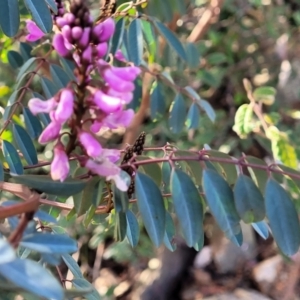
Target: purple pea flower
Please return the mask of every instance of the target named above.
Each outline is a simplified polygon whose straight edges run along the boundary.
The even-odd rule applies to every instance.
[[[133,83],[133,82],[126,80],[123,79],[114,73],[111,68],[105,68],[105,69],[103,72],[103,76],[106,82],[108,83],[111,88],[119,92],[124,92],[124,93],[133,91],[135,87]]]
[[[45,35],[43,31],[36,25],[36,23],[31,20],[26,20],[26,25],[27,31],[30,33],[26,36],[26,40],[30,42],[34,42],[38,40],[44,36]]]
[[[89,157],[96,157],[100,156],[101,152],[102,152],[102,148],[100,144],[97,140],[97,139],[93,137],[93,135],[87,132],[81,131],[78,136],[79,136],[79,140],[85,149]]]
[[[57,103],[54,98],[50,98],[50,99],[45,101],[38,98],[33,98],[29,100],[28,105],[29,108],[32,113],[33,114],[35,115],[39,113],[48,113],[54,109],[57,105]]]
[[[63,181],[67,178],[70,169],[68,157],[62,144],[60,143],[59,143],[55,146],[54,151],[54,156],[53,160],[51,164],[51,172],[50,172],[52,180],[58,180]]]
[[[108,95],[99,90],[97,90],[94,95],[93,101],[100,109],[106,113],[112,113],[117,111],[121,109],[122,105],[122,103],[121,99],[114,97]]]
[[[101,35],[97,38],[99,38],[100,42],[104,42],[108,40],[113,34],[115,29],[115,23],[113,19],[111,18],[109,18],[102,22],[102,30]]]
[[[72,116],[74,103],[74,96],[72,90],[68,89],[63,89],[63,91],[61,93],[59,102],[57,106],[57,108],[54,115],[54,119],[61,124],[65,122]]]
[[[62,34],[60,33],[56,34],[55,34],[53,38],[52,44],[54,48],[57,52],[57,53],[63,57],[66,57],[70,52],[68,48],[67,48],[65,44],[65,40]]]
[[[39,143],[44,144],[54,140],[59,137],[59,135],[61,128],[61,124],[57,122],[52,120],[52,122],[44,129],[39,138]]]

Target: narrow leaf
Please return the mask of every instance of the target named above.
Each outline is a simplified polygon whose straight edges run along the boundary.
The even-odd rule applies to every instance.
[[[20,176],[13,176],[12,181],[23,184],[38,191],[43,192],[49,194],[64,196],[70,196],[78,193],[82,191],[86,185],[86,181],[73,179],[69,178],[63,182],[57,181],[53,181],[49,176],[39,175],[24,175]]]
[[[154,21],[154,24],[157,29],[160,33],[162,35],[163,35],[167,42],[177,53],[183,60],[187,60],[187,59],[184,47],[183,46],[174,33],[162,23],[158,21]]]
[[[176,250],[176,246],[173,241],[175,234],[175,227],[174,222],[170,214],[171,213],[166,212],[166,225],[164,237],[164,243],[167,248],[172,252]]]
[[[185,123],[188,129],[196,129],[199,127],[199,123],[200,115],[199,109],[195,103],[193,103],[190,107],[188,113],[187,118]]]
[[[83,276],[80,268],[77,263],[74,259],[70,254],[64,254],[63,253],[62,258],[67,266],[74,276],[76,278],[83,278]]]
[[[187,174],[182,171],[178,169],[173,169],[171,177],[171,190],[173,202],[176,214],[178,218],[183,234],[188,246],[191,247],[196,243],[197,243],[200,237],[203,232],[203,209],[201,201],[200,195],[193,182]]]
[[[235,206],[240,217],[246,223],[255,223],[263,220],[265,216],[265,209],[264,200],[262,195],[260,191],[253,181],[252,181],[250,177],[241,174],[238,179],[235,185],[234,190],[234,194]]]
[[[178,93],[175,98],[171,107],[169,122],[170,129],[173,133],[177,134],[181,132],[183,128],[186,116],[185,111],[186,110],[184,100],[181,94]]]
[[[59,254],[70,253],[76,252],[78,248],[77,246],[77,242],[66,235],[61,234],[43,233],[33,233],[35,234],[28,235],[23,238],[20,244],[22,246],[38,252],[45,253],[55,253]]]
[[[36,116],[34,116],[28,108],[24,107],[23,109],[23,113],[26,129],[27,129],[29,134],[32,139],[37,139],[40,135],[43,129],[42,128],[41,122],[39,120]]]
[[[205,195],[209,208],[215,219],[228,238],[236,244],[240,246],[241,241],[239,235],[241,232],[240,219],[237,212],[234,204],[234,200],[233,193],[231,189],[228,184],[223,177],[213,170],[208,169],[203,171],[203,187]]]
[[[19,5],[18,0],[0,0],[0,24],[1,28],[5,35],[12,37],[17,34],[19,28],[20,22]]]
[[[26,6],[28,10],[31,14],[35,22],[40,29],[45,33],[49,33],[52,29],[52,19],[50,11],[45,2],[46,1],[36,0],[24,0]]]
[[[140,234],[139,225],[136,217],[132,211],[128,210],[127,209],[126,214],[127,228],[126,235],[132,247],[136,247],[138,243]]]
[[[54,276],[45,269],[38,263],[34,261],[27,259],[21,259],[17,258],[17,259],[11,262],[0,265],[0,274],[8,280],[12,282],[16,285],[34,294],[44,298],[49,299],[64,300],[64,294],[63,289],[61,285]]]
[[[293,203],[288,194],[279,183],[274,180],[270,178],[267,183],[266,188],[265,196],[266,214],[269,220],[270,226],[275,240],[278,246],[285,255],[290,256],[294,254],[298,251],[300,243],[300,228],[298,216],[297,212]]]
[[[146,229],[153,243],[158,247],[162,242],[164,236],[165,226],[165,209],[164,205],[163,198],[159,189],[152,179],[148,176],[139,172],[137,172],[135,179],[136,193],[138,206]]]
[[[10,64],[12,68],[16,69],[22,66],[23,64],[23,59],[21,55],[17,52],[13,50],[9,50],[11,51],[8,51],[7,55],[9,63]]]
[[[125,18],[122,18],[117,21],[115,30],[114,34],[112,38],[112,42],[111,53],[114,55],[121,46],[122,44],[125,26]]]
[[[251,224],[254,229],[262,238],[266,240],[269,236],[269,230],[268,226],[265,221],[259,221],[261,222],[253,223]]]
[[[13,127],[13,131],[14,137],[17,143],[18,147],[22,153],[25,159],[29,165],[34,165],[38,163],[37,153],[33,143],[31,139],[26,130],[22,127],[14,123]]]
[[[143,38],[141,26],[141,20],[139,19],[135,19],[130,23],[128,31],[128,41],[130,45],[129,49],[129,57],[132,62],[137,66],[138,66],[142,63],[143,57]]]
[[[3,154],[8,164],[10,169],[10,173],[19,175],[23,174],[23,168],[20,157],[19,156],[17,151],[11,143],[7,141],[3,140]]]
[[[70,79],[68,75],[60,66],[53,64],[51,64],[50,69],[51,76],[56,86],[60,88],[65,88],[68,84],[70,81]]]

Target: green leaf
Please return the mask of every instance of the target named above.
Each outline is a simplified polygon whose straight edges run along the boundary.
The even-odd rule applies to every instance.
[[[22,246],[41,253],[58,253],[56,254],[72,253],[76,252],[78,249],[76,241],[72,239],[68,236],[64,234],[58,234],[46,233],[48,232],[43,233],[37,232],[37,233],[26,235],[21,239],[20,245]]]
[[[143,38],[141,24],[141,20],[139,19],[135,19],[130,23],[128,31],[128,42],[130,45],[129,49],[127,48],[129,52],[129,59],[137,66],[138,66],[142,63],[143,57]]]
[[[173,133],[177,134],[181,132],[183,128],[186,116],[185,112],[186,110],[184,100],[181,94],[179,93],[178,93],[175,98],[171,106],[170,110],[170,114],[169,123],[170,129]]]
[[[204,245],[204,231],[200,238],[194,246],[193,246],[195,250],[199,252],[201,249],[202,251],[202,249]]]
[[[16,149],[14,147],[10,142],[3,140],[3,154],[8,164],[10,169],[10,173],[19,175],[23,174],[23,168],[20,157],[19,156]]]
[[[203,209],[200,195],[193,182],[187,174],[182,171],[178,169],[173,169],[171,177],[171,190],[174,207],[177,216],[182,230],[183,234],[188,246],[191,247],[197,243],[203,233]]]
[[[171,167],[169,162],[163,162],[162,165],[161,169],[162,173],[163,188],[163,192],[168,193],[170,192],[170,181],[171,171]]]
[[[23,184],[38,191],[43,192],[48,194],[64,196],[70,196],[78,193],[82,191],[86,186],[87,182],[82,180],[77,180],[69,178],[64,181],[65,182],[53,181],[50,176],[40,175],[23,175],[19,176],[13,176],[12,179],[14,182]]]
[[[138,222],[136,217],[132,211],[128,210],[126,212],[127,229],[126,234],[128,240],[132,247],[136,247],[138,243],[139,239],[140,231]]]
[[[52,23],[52,19],[50,11],[45,2],[46,1],[36,0],[24,0],[26,6],[28,10],[31,14],[33,18],[33,19],[39,28],[45,33],[49,33],[52,29],[53,24]]]
[[[33,57],[31,58],[25,62],[21,68],[20,69],[17,77],[16,80],[17,84],[21,79],[22,77],[25,73],[26,72],[33,66],[33,63],[37,60],[35,59],[37,58]]]
[[[72,280],[72,283],[74,287],[85,289],[87,288],[92,289],[92,292],[86,295],[85,298],[85,299],[90,300],[101,300],[101,298],[99,294],[95,288],[94,288],[92,284],[85,279],[81,278],[77,278]]]
[[[227,181],[230,185],[235,183],[237,179],[237,171],[236,166],[232,163],[219,162],[218,164],[224,172],[222,172],[225,176]],[[231,160],[233,161],[234,159],[229,155],[225,153],[219,151],[213,150],[207,150],[206,153],[209,157],[223,158],[226,159]]]
[[[253,128],[252,118],[253,116],[253,109],[251,105],[247,104],[242,104],[238,109],[235,115],[235,119],[233,129],[241,138],[246,138]]]
[[[23,42],[20,42],[20,46],[19,49],[21,53],[23,60],[26,61],[30,59],[31,58],[32,58],[31,52],[33,48],[28,44]]]
[[[4,171],[2,163],[0,163],[0,181],[4,181]]]
[[[164,235],[165,229],[165,210],[163,198],[159,189],[153,180],[148,176],[139,172],[137,172],[135,179],[136,194],[137,198],[138,207],[140,212],[147,231],[153,243],[157,247],[162,243]]]
[[[194,180],[194,184],[195,183],[198,185],[200,185],[202,181],[202,167],[199,161],[197,161],[198,155],[189,151],[179,150],[177,150],[174,154],[175,157],[181,157],[186,156],[191,157],[195,157],[195,160],[186,160],[185,162],[188,168],[189,173]]]
[[[274,103],[276,94],[276,89],[272,87],[264,86],[266,87],[259,87],[254,90],[253,95],[254,99],[259,102],[261,102],[266,105],[271,105]]]
[[[195,43],[187,43],[185,48],[186,50],[187,61],[189,66],[189,67],[193,69],[198,68],[200,61],[200,54],[198,49]]]
[[[235,206],[240,217],[246,223],[255,223],[263,220],[265,216],[265,211],[264,200],[262,195],[260,191],[253,181],[252,181],[250,177],[241,174],[238,179],[235,185],[234,190],[234,194]]]
[[[63,253],[62,258],[69,269],[76,279],[77,278],[83,278],[83,276],[80,268],[77,263],[74,259],[70,254],[64,254]]]
[[[55,85],[52,81],[47,78],[43,77],[40,78],[43,90],[46,98],[49,99],[55,95],[59,90],[59,87]]]
[[[8,51],[7,55],[9,63],[10,64],[12,68],[16,69],[22,66],[23,64],[23,59],[21,55],[17,52],[13,50],[9,50],[11,51]]]
[[[29,165],[34,165],[38,163],[37,153],[33,143],[31,139],[26,130],[22,127],[14,123],[13,127],[13,131],[14,137],[18,146],[18,147],[22,153],[26,161]]]
[[[84,189],[81,193],[77,193],[77,194],[73,196],[74,205],[76,210],[77,216],[78,217],[86,213],[96,200],[99,197],[98,192],[98,186],[97,184],[99,183],[100,179],[99,177],[93,177],[92,179],[88,180]]]
[[[198,93],[191,87],[190,86],[186,86],[184,89],[189,95],[193,100],[195,100],[200,101],[201,99]]]
[[[232,242],[239,246],[241,245],[241,239],[239,234],[241,233],[240,219],[237,212],[234,204],[234,200],[233,193],[227,182],[225,181],[223,177],[216,172],[208,169],[203,171],[203,187],[208,206],[216,221],[221,229]]]
[[[155,86],[151,94],[150,107],[152,121],[153,119],[154,121],[158,118],[164,115],[166,109],[166,105],[164,97],[163,98],[162,88],[161,84],[156,81],[154,84]]]
[[[269,236],[269,230],[268,226],[265,221],[259,221],[261,222],[253,223],[251,224],[254,229],[262,238],[266,240]]]
[[[19,5],[18,0],[0,0],[0,24],[1,28],[5,35],[12,37],[17,34],[19,28],[20,22]]]
[[[269,220],[271,230],[275,240],[277,244],[280,249],[285,255],[290,256],[294,254],[298,251],[300,244],[300,229],[298,215],[294,205],[288,194],[279,183],[274,180],[270,178],[267,183],[266,187],[265,196],[266,214]]]
[[[152,178],[156,184],[156,185],[160,186],[162,182],[162,172],[160,167],[158,163],[153,163],[149,164],[141,165],[139,168],[139,170]],[[140,155],[136,157],[137,162],[138,161],[147,160],[151,159],[150,157],[142,155]]]
[[[66,290],[64,290],[64,294],[67,299],[78,299],[78,297],[84,297],[93,292],[92,286],[88,288],[74,289],[74,288]]]
[[[44,298],[49,299],[64,300],[64,295],[63,290],[61,285],[53,275],[49,271],[45,269],[38,263],[34,261],[27,259],[21,259],[17,258],[14,261],[0,265],[0,274],[8,280],[18,286],[34,294]]]
[[[197,100],[197,103],[200,107],[207,115],[209,119],[213,122],[215,121],[216,115],[214,110],[209,102],[205,100],[199,99],[201,100]]]
[[[208,63],[212,65],[215,65],[223,63],[227,61],[227,58],[225,54],[220,52],[215,52],[211,54],[206,57]]]
[[[32,114],[30,110],[28,108],[24,107],[23,108],[23,114],[26,128],[29,134],[32,139],[35,139],[39,137],[43,129],[42,130],[42,126],[38,118]]]
[[[123,212],[116,212],[115,217],[115,230],[114,234],[115,240],[120,242],[123,241],[126,236],[127,230],[127,223],[126,214]]]
[[[159,31],[161,35],[163,35],[169,45],[174,49],[181,59],[187,61],[187,58],[185,50],[183,46],[174,33],[162,23],[156,20],[153,22],[158,31]]]
[[[70,80],[76,80],[76,76],[75,78],[73,71],[74,72],[75,65],[73,61],[67,59],[62,57],[59,58],[61,63],[63,67],[63,68],[68,75]]]
[[[128,208],[129,202],[129,198],[127,192],[120,191],[116,186],[115,184],[112,184],[113,200],[114,204],[114,208],[116,212],[126,212]]]
[[[58,10],[57,5],[55,1],[56,0],[45,0],[48,5],[55,14],[57,14]]]
[[[156,56],[157,46],[155,34],[152,29],[151,23],[147,21],[143,20],[141,20],[142,24],[142,28],[145,38],[147,45],[147,49],[149,53],[149,63],[153,63],[155,59]]]
[[[247,167],[252,179],[254,179],[253,180],[259,188],[262,194],[264,195],[266,183],[268,179],[267,172],[263,170],[253,167]],[[248,163],[257,165],[267,167],[267,164],[262,160],[255,157],[250,156],[246,156],[246,157],[245,161]]]
[[[188,113],[187,118],[185,123],[188,129],[196,129],[200,126],[199,125],[200,114],[198,106],[194,103],[190,106]]]
[[[0,266],[4,263],[8,263],[16,259],[16,254],[14,249],[7,240],[5,240],[1,238],[0,241]]]
[[[175,227],[174,222],[170,214],[166,210],[166,225],[164,237],[164,245],[172,252],[176,250],[176,246],[173,241],[175,234]]]
[[[67,86],[70,81],[70,79],[68,75],[61,67],[57,65],[51,64],[50,69],[51,76],[55,84],[59,89],[64,88]]]
[[[117,21],[115,30],[114,34],[112,38],[112,45],[111,50],[110,52],[114,55],[121,46],[122,45],[125,26],[125,18],[122,18]]]

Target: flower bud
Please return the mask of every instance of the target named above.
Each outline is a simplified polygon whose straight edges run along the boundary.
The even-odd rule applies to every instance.
[[[69,25],[68,20],[67,22],[66,18],[62,17],[56,17],[55,21],[58,27],[62,28],[63,26],[68,25]]]
[[[103,30],[100,36],[99,35],[99,40],[100,42],[104,42],[108,40],[113,34],[115,29],[115,23],[113,19],[111,18],[109,18],[102,22]]]
[[[83,33],[81,38],[78,43],[79,46],[83,48],[85,48],[88,44],[90,40],[90,31],[91,31],[90,27],[87,27],[83,29]]]
[[[83,32],[81,27],[77,26],[76,26],[74,27],[73,27],[71,31],[72,31],[72,36],[74,40],[77,40],[81,38]]]
[[[65,40],[66,40],[71,43],[72,43],[72,31],[70,26],[69,25],[65,25],[61,30],[63,36]]]
[[[28,105],[29,108],[32,113],[33,114],[35,115],[39,113],[48,113],[53,110],[56,106],[57,104],[54,98],[52,98],[48,100],[45,101],[38,98],[33,98],[29,100]]]
[[[67,178],[70,169],[68,157],[64,149],[62,144],[59,143],[59,144],[55,146],[54,151],[54,156],[53,160],[51,164],[51,169],[50,173],[53,180],[58,180],[63,181]]]
[[[75,17],[74,14],[70,13],[66,13],[65,15],[64,13],[64,17],[67,22],[68,25],[70,25],[75,21]]]
[[[61,33],[59,33],[54,35],[52,44],[54,48],[57,52],[59,55],[64,57],[68,55],[69,54],[69,50],[67,49],[65,45],[64,38]]]
[[[103,111],[106,113],[112,113],[117,111],[121,109],[122,105],[121,99],[110,96],[103,93],[103,92],[99,90],[98,89],[94,95],[94,97],[93,102]]]
[[[120,61],[125,62],[126,62],[126,58],[125,57],[120,49],[118,49],[115,54],[115,58]]]
[[[61,93],[59,102],[56,109],[54,117],[57,122],[61,123],[61,124],[65,122],[72,116],[74,103],[74,97],[73,92],[69,89],[64,89]]]
[[[45,144],[59,137],[59,135],[61,128],[61,124],[57,122],[53,121],[44,129],[39,138],[39,143],[44,144]]]
[[[91,45],[88,45],[86,49],[83,51],[82,56],[83,60],[88,63],[91,63],[92,61],[92,49]]]
[[[103,42],[101,43],[96,46],[97,52],[97,56],[100,58],[104,56],[107,52],[108,48],[108,46],[106,42]]]
[[[87,132],[81,131],[78,136],[79,138],[80,143],[82,144],[86,151],[89,157],[97,157],[101,154],[102,150],[102,148],[99,142],[91,134]]]

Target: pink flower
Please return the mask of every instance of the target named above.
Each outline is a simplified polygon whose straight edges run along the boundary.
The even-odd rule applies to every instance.
[[[54,98],[52,98],[48,100],[45,101],[38,98],[33,98],[29,100],[28,105],[29,108],[31,112],[35,115],[39,113],[48,113],[54,109],[57,105],[57,104]]]
[[[132,101],[133,97],[133,93],[131,92],[126,93],[122,93],[118,92],[113,89],[109,88],[107,92],[108,95],[118,98],[122,99],[125,103],[126,104],[130,103]]]
[[[85,50],[84,50],[82,54],[82,58],[85,62],[90,63],[92,62],[92,49],[91,45],[88,45]]]
[[[77,40],[81,38],[82,34],[83,31],[81,27],[77,26],[73,27],[71,31],[72,31],[72,35],[73,39]]]
[[[30,33],[26,36],[26,40],[30,42],[34,42],[38,40],[44,36],[45,35],[43,31],[36,25],[36,23],[31,20],[26,20],[26,25],[27,31]]]
[[[104,94],[102,91],[99,90],[98,89],[94,95],[93,101],[100,109],[106,113],[112,113],[117,111],[121,109],[122,105],[121,99]]]
[[[81,131],[79,134],[79,140],[85,149],[89,157],[96,157],[100,156],[101,152],[102,152],[102,148],[100,144],[91,134],[87,132]]]
[[[129,110],[119,111],[117,112],[109,115],[102,121],[102,125],[111,129],[115,129],[119,127],[128,127],[131,122],[134,116],[134,111],[131,109],[127,109]]]
[[[100,36],[98,37],[101,42],[105,42],[106,41],[113,35],[115,28],[115,23],[113,19],[111,18],[109,18],[102,22],[102,32]]]
[[[135,87],[133,83],[131,81],[125,80],[120,77],[113,72],[111,68],[106,68],[103,73],[103,76],[105,80],[110,86],[110,87],[119,92],[131,92],[133,91]]]
[[[106,42],[103,42],[101,43],[96,46],[97,52],[98,57],[100,58],[104,56],[107,52],[108,48],[108,46]]]
[[[44,144],[45,144],[57,138],[58,138],[61,128],[61,124],[57,122],[53,121],[44,129],[39,138],[39,143]]]
[[[69,48],[68,50],[65,44],[65,40],[62,34],[60,33],[57,34],[55,34],[53,38],[52,44],[54,48],[57,52],[60,55],[64,57],[68,55],[69,53]]]
[[[132,66],[127,66],[129,67],[112,67],[111,70],[115,75],[127,81],[134,81],[136,78],[141,72],[140,68]]]
[[[113,163],[108,159],[104,157],[103,157],[99,160],[98,158],[97,161],[92,159],[88,159],[85,164],[85,167],[91,171],[92,173],[97,174],[100,176],[105,177],[110,176],[114,176],[119,174],[121,169]]]
[[[126,59],[121,50],[120,49],[116,51],[115,56],[116,59],[123,62],[126,62]]]
[[[68,157],[66,153],[65,152],[63,145],[60,143],[55,146],[54,151],[54,156],[53,160],[51,164],[51,176],[53,180],[57,180],[64,181],[67,177],[69,173],[69,169],[70,169]]]
[[[90,33],[91,29],[88,27],[87,27],[83,29],[83,33],[80,40],[79,40],[78,44],[83,48],[84,48],[88,45],[90,37]]]
[[[74,96],[72,90],[68,89],[64,89],[61,93],[60,98],[54,117],[57,122],[62,123],[66,122],[72,115],[73,111],[74,101]]]
[[[120,158],[121,153],[120,150],[114,149],[103,149],[101,154],[102,156],[107,158],[112,162],[114,163],[117,162]]]

